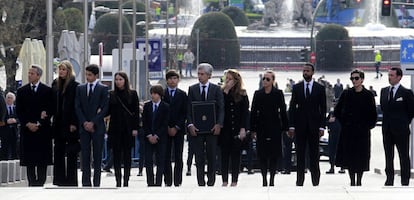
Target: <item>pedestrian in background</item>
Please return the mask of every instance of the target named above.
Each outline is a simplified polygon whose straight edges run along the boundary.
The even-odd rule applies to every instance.
[[[16,99],[16,109],[18,118],[22,125],[20,141],[20,154],[21,165],[26,166],[28,183],[29,187],[34,186],[43,186],[46,180],[47,165],[52,165],[52,135],[50,118],[52,117],[52,89],[48,86],[40,82],[43,71],[41,67],[37,65],[33,65],[29,68],[28,77],[29,83],[18,89]]]
[[[344,88],[343,89],[343,84],[341,83],[339,78],[338,77],[336,84],[335,82],[334,88],[333,86],[335,100],[339,99],[340,96]]]
[[[414,96],[412,91],[402,86],[400,83],[403,73],[400,68],[392,67],[388,73],[388,80],[390,85],[381,89],[381,96],[380,98],[381,108],[383,112],[382,131],[383,135],[383,142],[385,154],[385,171],[387,178],[384,186],[393,186],[394,182],[394,147],[397,147],[400,162],[401,176],[401,185],[408,186],[410,179],[410,154],[409,156],[410,126],[414,113]]]
[[[20,123],[17,116],[16,112],[15,103],[16,98],[15,93],[9,92],[6,95],[6,114],[4,119],[5,123],[4,127],[0,127],[0,138],[1,142],[0,155],[0,160],[13,160],[18,158],[17,153],[17,145],[19,134],[19,129],[18,127]]]
[[[118,72],[114,74],[115,85],[114,90],[110,92],[108,114],[110,117],[108,132],[108,145],[112,150],[114,169],[115,171],[116,187],[121,187],[121,176],[122,178],[121,167],[123,166],[124,170],[123,179],[123,186],[128,188],[131,166],[131,150],[135,142],[134,138],[138,135],[139,123],[139,99],[136,91],[131,89],[129,80],[127,74],[124,72]]]
[[[78,184],[77,168],[78,154],[80,150],[78,120],[75,110],[75,103],[76,89],[79,84],[75,79],[75,73],[72,65],[69,61],[65,60],[58,65],[58,78],[55,79],[52,84],[54,114],[52,128],[53,126],[54,150],[54,168],[53,184],[59,186],[77,186]]]
[[[329,159],[330,169],[325,173],[328,174],[334,174],[335,172],[335,164],[337,149],[340,133],[341,129],[341,125],[337,119],[336,118],[333,111],[335,109],[332,107],[327,117],[327,128],[329,134],[328,143]],[[343,173],[345,172],[342,167],[339,173]]]
[[[374,59],[375,63],[374,62],[376,73],[376,77],[374,78],[377,78],[378,80],[378,78],[383,76],[381,72],[380,71],[381,64],[382,58],[382,56],[380,50],[376,50],[374,51],[375,55]]]
[[[364,72],[357,69],[351,72],[350,80],[352,81],[353,87],[343,91],[334,110],[334,115],[341,125],[341,129],[336,158],[336,165],[348,169],[351,186],[361,186],[364,171],[369,171],[371,149],[371,135],[370,130],[375,127],[377,118],[375,99],[372,93],[363,86],[364,76]]]
[[[191,50],[192,49],[187,49],[188,50],[184,53],[183,60],[184,64],[185,62],[186,67],[186,71],[185,76],[187,77],[192,77],[192,67],[195,59],[194,55]],[[189,76],[188,75],[189,73]]]
[[[232,177],[231,182],[231,186],[237,186],[238,178],[240,169],[241,149],[241,145],[246,136],[246,131],[249,108],[249,102],[246,90],[243,87],[243,81],[239,71],[232,69],[227,70],[225,81],[223,86],[224,106],[224,123],[218,141],[221,151],[221,160],[222,186],[227,186],[228,182],[229,166],[231,166],[231,171]]]
[[[251,120],[250,122],[252,135],[257,138],[257,153],[259,158],[262,177],[262,186],[274,186],[274,177],[276,173],[278,158],[282,158],[282,136],[288,129],[288,124],[286,108],[283,92],[281,90],[274,88],[275,74],[271,71],[266,71],[263,76],[263,88],[256,90],[253,98],[251,112]],[[270,174],[269,183],[267,180],[267,175],[268,171]]]

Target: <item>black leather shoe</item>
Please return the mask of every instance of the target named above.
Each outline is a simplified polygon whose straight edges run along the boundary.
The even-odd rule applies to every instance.
[[[329,169],[331,170],[326,171],[326,174],[334,174],[334,172],[335,174],[334,169]]]

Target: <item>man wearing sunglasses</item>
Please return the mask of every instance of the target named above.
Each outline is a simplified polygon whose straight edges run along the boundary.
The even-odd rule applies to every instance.
[[[382,88],[381,93],[380,101],[383,114],[382,132],[383,134],[383,142],[386,160],[385,172],[387,177],[385,184],[385,186],[392,186],[394,181],[394,168],[393,164],[394,156],[394,146],[398,147],[397,148],[400,161],[401,175],[401,184],[408,187],[410,178],[410,167],[409,144],[409,139],[410,131],[409,126],[414,115],[414,96],[412,91],[404,87],[399,83],[403,75],[401,69],[393,67],[389,70],[388,75],[390,86]]]
[[[303,68],[303,76],[304,80],[293,86],[291,99],[289,109],[289,130],[288,135],[291,137],[296,136],[297,168],[297,177],[296,186],[303,186],[305,167],[305,155],[306,149],[308,149],[310,161],[309,164],[309,169],[311,173],[312,181],[313,186],[318,186],[320,177],[319,156],[319,139],[324,133],[324,129],[326,121],[326,95],[324,86],[316,82],[312,78],[314,71],[314,66],[310,63],[306,63]]]

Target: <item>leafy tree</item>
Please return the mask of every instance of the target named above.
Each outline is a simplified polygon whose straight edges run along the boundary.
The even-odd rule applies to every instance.
[[[215,67],[221,68],[234,67],[239,65],[240,61],[240,46],[234,26],[230,18],[226,15],[221,12],[211,12],[206,14],[205,14],[198,18],[193,27],[191,35],[190,47],[191,47],[193,52],[197,52],[197,30],[199,30],[199,62],[207,62],[211,64]]]
[[[230,6],[231,7],[227,7],[220,11],[222,12],[230,17],[233,22],[235,26],[246,26],[249,24],[249,20],[246,16],[244,12],[240,9],[236,7]]]
[[[17,90],[15,78],[17,66],[16,61],[23,42],[25,38],[39,39],[45,41],[46,32],[47,30],[46,23],[46,0],[0,0],[0,7],[7,13],[7,17],[5,21],[0,20],[0,44],[4,44],[5,56],[0,52],[0,58],[3,62],[6,68],[7,82],[6,90],[11,91]],[[55,8],[65,1],[55,1],[53,5]]]
[[[119,23],[118,14],[108,13],[98,18],[93,32],[91,50],[92,54],[98,54],[98,44],[103,41],[104,47],[104,54],[112,54],[112,49],[118,48],[118,32],[119,34],[118,25]],[[127,19],[124,16],[122,20],[123,43],[131,41],[131,35],[132,31]]]
[[[316,36],[316,46],[317,68],[319,70],[350,70],[353,66],[353,62],[352,41],[348,34],[348,31],[343,27],[339,25],[333,24],[328,24],[321,29]]]

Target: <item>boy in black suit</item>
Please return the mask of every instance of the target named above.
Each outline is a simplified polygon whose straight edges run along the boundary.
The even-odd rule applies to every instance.
[[[161,85],[155,85],[150,88],[151,97],[151,101],[145,103],[143,113],[143,124],[144,134],[146,139],[145,150],[145,164],[147,180],[147,186],[161,186],[162,182],[162,176],[164,172],[165,160],[166,160],[165,155],[166,144],[168,133],[169,105],[165,102],[161,100],[164,92]],[[155,182],[154,179],[153,165],[154,163],[153,158],[154,154],[157,168]]]
[[[167,88],[164,91],[164,95],[163,100],[169,104],[170,112],[168,127],[168,134],[167,139],[166,152],[164,180],[166,186],[171,186],[174,181],[174,186],[180,186],[182,182],[183,160],[183,150],[185,130],[185,126],[187,107],[187,94],[182,90],[177,87],[179,80],[179,74],[175,70],[171,70],[166,73]],[[174,152],[174,172],[173,174],[171,159],[171,152]]]

